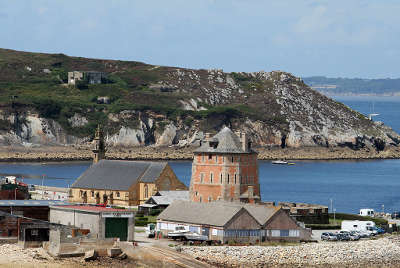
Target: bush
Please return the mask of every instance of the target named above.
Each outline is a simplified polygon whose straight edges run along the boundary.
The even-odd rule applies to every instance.
[[[311,228],[313,230],[328,230],[341,229],[341,225],[337,225],[323,224],[305,224],[306,228]]]

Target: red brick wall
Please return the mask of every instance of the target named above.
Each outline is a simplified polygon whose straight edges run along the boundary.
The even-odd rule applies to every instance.
[[[190,196],[192,201],[199,202],[208,202],[209,198],[213,201],[220,199],[228,201],[239,200],[240,195],[246,191],[249,185],[254,187],[254,195],[260,196],[258,175],[257,154],[216,154],[196,153],[192,165],[192,175],[190,189]],[[213,178],[211,181],[211,172],[212,174]],[[221,173],[222,175],[222,184],[221,181]]]

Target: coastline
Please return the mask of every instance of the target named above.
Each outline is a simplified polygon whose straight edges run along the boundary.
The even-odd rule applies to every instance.
[[[391,146],[382,151],[378,151],[365,149],[355,150],[345,147],[334,147],[330,148],[318,147],[286,148],[282,149],[277,147],[271,148],[263,147],[255,148],[259,153],[258,160],[276,160],[280,159],[285,160],[363,160],[386,159],[400,159],[400,148]],[[0,150],[0,162],[50,162],[73,161],[88,161],[92,160],[92,151],[87,147],[75,148],[77,147],[41,147],[28,149],[19,147],[2,147]],[[194,147],[186,147],[182,148],[176,147],[133,147],[131,148],[115,148],[109,149],[106,154],[106,159],[121,160],[192,160]]]

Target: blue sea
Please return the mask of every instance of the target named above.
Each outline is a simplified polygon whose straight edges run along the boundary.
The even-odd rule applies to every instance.
[[[330,206],[332,198],[333,207],[339,212],[358,213],[360,208],[372,208],[378,211],[392,212],[400,209],[400,160],[368,160],[356,161],[342,160],[338,161],[296,161],[296,165],[289,166],[279,165],[272,165],[270,161],[259,161],[259,169],[262,201],[280,201],[301,202],[321,204]],[[59,162],[55,163],[0,163],[0,174],[18,174],[26,183],[33,184],[68,187],[90,166],[91,162]],[[375,113],[379,114],[374,120],[382,121],[400,133],[400,97],[355,97],[335,97],[335,99],[364,114]],[[174,161],[169,163],[181,181],[189,185],[191,174],[191,161]]]

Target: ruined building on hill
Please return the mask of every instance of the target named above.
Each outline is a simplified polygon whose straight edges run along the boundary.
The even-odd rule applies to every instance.
[[[208,133],[202,142],[200,147],[194,151],[194,157],[192,167],[192,174],[190,186],[190,199],[195,202],[210,202],[218,200],[231,201],[239,201],[249,203],[258,203],[260,200],[260,188],[258,175],[257,152],[251,148],[251,143],[245,133],[233,133],[228,127],[224,127],[219,133],[212,137]]]

